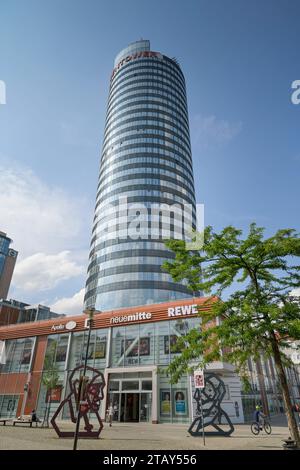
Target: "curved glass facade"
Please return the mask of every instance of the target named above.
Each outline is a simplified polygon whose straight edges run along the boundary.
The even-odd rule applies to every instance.
[[[196,210],[185,84],[183,73],[175,60],[150,50],[150,42],[143,40],[131,44],[117,55],[111,80],[107,111],[91,244],[85,299],[85,308],[92,307],[102,311],[192,297],[191,293],[183,283],[175,283],[170,276],[161,269],[161,263],[172,258],[173,254],[165,247],[164,239],[171,238],[187,239],[189,230],[196,227]]]

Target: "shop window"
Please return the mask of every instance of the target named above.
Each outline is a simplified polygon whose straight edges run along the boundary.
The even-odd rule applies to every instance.
[[[180,345],[178,341],[179,336],[172,334],[169,336],[164,335],[164,350],[165,354],[176,354],[182,352],[184,348],[184,345]]]
[[[6,364],[2,365],[0,369],[2,373],[27,372],[29,371],[29,368],[31,359],[34,340],[33,338],[22,339],[10,340],[6,341]]]
[[[126,391],[139,390],[139,381],[123,381],[122,384],[122,391]]]
[[[109,383],[109,390],[110,392],[115,391],[119,391],[119,381],[111,380]]]
[[[107,329],[103,330],[96,330],[91,332],[90,342],[87,356],[88,360],[88,365],[92,367],[100,368],[105,367],[105,362],[107,346]],[[82,333],[73,333],[71,341],[71,345],[70,362],[68,368],[71,369],[84,363],[86,355],[87,341],[87,332]]]
[[[146,381],[142,381],[142,390],[152,390],[152,380],[148,380]]]
[[[59,338],[56,350],[56,354],[55,361],[57,363],[65,363],[67,354],[68,340],[68,336],[61,336]]]
[[[15,418],[16,416],[17,408],[20,396],[18,395],[0,395],[0,416],[3,418]]]
[[[55,366],[59,369],[64,369],[65,367],[66,358],[67,354],[68,342],[69,335],[62,335],[56,334],[58,335],[52,335],[48,337],[48,340],[46,352],[44,364],[44,369],[50,369]]]

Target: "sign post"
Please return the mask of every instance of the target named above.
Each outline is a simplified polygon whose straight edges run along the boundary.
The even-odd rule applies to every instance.
[[[200,397],[201,418],[202,424],[203,446],[204,445],[205,447],[205,441],[204,422],[203,414],[202,397],[202,391],[205,387],[205,382],[204,371],[203,369],[199,369],[194,371],[194,379],[195,389],[199,389]]]

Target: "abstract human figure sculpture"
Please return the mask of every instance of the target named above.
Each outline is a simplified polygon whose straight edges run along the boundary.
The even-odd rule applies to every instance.
[[[210,426],[212,426],[216,431],[205,432],[206,435],[216,435],[227,436],[231,435],[234,430],[234,427],[228,415],[221,407],[221,403],[225,395],[226,391],[224,383],[215,373],[205,373],[205,388],[202,390],[196,388],[194,395],[197,405],[197,415],[188,430],[189,433],[193,436],[198,436],[202,435],[203,428]],[[202,424],[201,407],[201,398],[202,400],[203,422]],[[228,429],[222,429],[222,426],[226,428]]]
[[[85,438],[98,438],[103,428],[103,423],[99,414],[100,403],[103,398],[103,391],[105,384],[104,375],[99,371],[91,367],[87,366],[85,370],[93,372],[92,378],[82,382],[84,385],[80,387],[80,381],[78,378],[74,379],[74,376],[78,371],[83,370],[84,366],[82,365],[75,368],[70,375],[69,380],[70,392],[66,398],[62,401],[52,418],[51,423],[58,436],[63,438],[74,437],[74,432],[70,431],[62,431],[55,420],[65,405],[69,406],[70,415],[72,423],[76,423],[77,415],[76,404],[74,407],[74,402],[77,403],[80,408],[80,418],[83,418],[85,426],[84,427],[84,431],[79,431],[78,437]],[[93,425],[89,421],[90,413],[94,413],[99,424],[99,428],[95,430]]]

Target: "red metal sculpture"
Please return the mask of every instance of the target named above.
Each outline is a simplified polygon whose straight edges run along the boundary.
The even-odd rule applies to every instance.
[[[76,411],[76,407],[80,406],[80,418],[83,418],[85,426],[84,427],[84,431],[79,431],[78,437],[83,438],[98,438],[103,428],[103,423],[99,414],[100,403],[103,398],[103,390],[105,386],[105,382],[104,375],[99,371],[87,365],[86,370],[91,371],[93,374],[92,378],[88,377],[84,377],[73,379],[75,374],[79,371],[84,369],[83,365],[74,368],[69,378],[70,393],[68,395],[61,403],[50,421],[58,436],[64,438],[70,438],[74,437],[74,432],[70,431],[62,431],[56,421],[57,417],[66,404],[69,406],[71,421],[76,424],[78,407]],[[91,413],[94,413],[100,426],[97,430],[93,430],[94,426],[89,421]],[[74,407],[74,401],[76,404]]]

